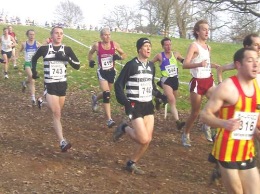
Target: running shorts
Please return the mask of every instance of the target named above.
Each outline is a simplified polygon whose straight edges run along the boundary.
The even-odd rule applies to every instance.
[[[45,83],[44,88],[45,88],[44,91],[44,95],[48,94],[53,95],[60,96],[60,97],[62,96],[66,96],[67,84],[67,82],[56,82],[52,83]]]
[[[160,81],[164,84],[170,86],[174,91],[177,90],[178,90],[179,85],[179,81],[177,76],[173,76],[175,77],[161,77]]]
[[[107,82],[113,84],[115,80],[116,72],[114,68],[111,68],[111,70],[106,70],[98,69],[97,72],[98,79],[101,80],[106,81],[104,80],[109,81]]]
[[[195,78],[193,77],[190,82],[189,84],[190,92],[192,92],[196,93],[200,95],[205,95],[209,89],[213,86],[214,86],[214,83],[213,76],[208,77],[210,78]]]
[[[1,53],[2,55],[6,54],[8,59],[10,59],[12,55],[12,51],[6,52],[2,50],[1,49]]]
[[[132,101],[130,102],[133,107],[133,115],[132,119],[135,119],[139,117],[143,117],[142,118],[147,115],[153,115],[154,113],[154,106],[152,102],[153,101],[145,102]]]
[[[251,158],[251,159],[245,161],[233,162],[218,161],[220,165],[224,168],[229,169],[245,170],[246,170],[256,167],[256,162],[255,158]]]

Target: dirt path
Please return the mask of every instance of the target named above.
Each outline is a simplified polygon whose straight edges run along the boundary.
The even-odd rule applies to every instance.
[[[113,130],[106,128],[102,112],[93,114],[88,100],[90,96],[82,91],[73,92],[69,90],[62,118],[65,136],[73,145],[72,149],[65,153],[60,152],[57,140],[52,127],[52,118],[46,107],[40,110],[36,107],[28,106],[28,93],[22,94],[18,86],[14,88],[1,78],[0,83],[1,92],[0,99],[0,154],[1,161],[0,176],[0,193],[99,193],[160,193],[164,194],[171,193],[181,194],[196,193],[225,193],[221,186],[209,185],[209,179],[213,165],[207,162],[207,156],[213,144],[207,142],[201,132],[197,129],[192,132],[192,146],[189,150],[181,146],[180,141],[181,133],[174,129],[174,122],[169,119],[166,122],[163,118],[163,110],[156,113],[154,138],[146,154],[139,163],[147,173],[142,176],[129,174],[123,168],[134,147],[134,143],[125,135],[117,144],[111,141]],[[115,120],[119,124],[123,113],[118,113]]]

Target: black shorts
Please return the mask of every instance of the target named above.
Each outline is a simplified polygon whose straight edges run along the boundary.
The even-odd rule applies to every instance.
[[[251,159],[245,161],[233,162],[218,161],[220,165],[224,168],[229,169],[245,170],[246,170],[256,167],[256,162],[255,158],[251,158]]]
[[[154,113],[154,106],[152,102],[153,101],[147,102],[143,102],[131,101],[131,103],[133,106],[133,115],[132,119],[135,119],[139,117],[143,117],[142,118],[147,115],[153,115]]]
[[[6,52],[2,50],[1,51],[2,56],[4,54],[6,54],[8,59],[10,59],[12,55],[12,51]]]
[[[179,85],[179,81],[177,76],[173,76],[175,77],[161,77],[160,81],[164,84],[170,86],[174,91],[177,90],[178,90]]]
[[[45,88],[44,91],[44,95],[48,94],[47,93],[51,95],[62,96],[66,96],[67,84],[67,82],[56,82],[54,83],[45,83],[44,88]]]
[[[116,72],[114,68],[110,69],[112,70],[104,70],[100,69],[97,71],[97,75],[99,80],[105,80],[112,84],[113,84],[115,80]]]

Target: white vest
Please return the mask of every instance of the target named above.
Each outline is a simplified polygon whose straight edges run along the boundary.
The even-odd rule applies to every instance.
[[[197,78],[207,78],[211,76],[211,69],[210,56],[209,49],[204,49],[202,46],[195,42],[198,48],[198,56],[191,60],[191,63],[200,63],[205,60],[207,61],[207,66],[203,67],[198,67],[190,69],[190,73],[192,74],[192,77]]]

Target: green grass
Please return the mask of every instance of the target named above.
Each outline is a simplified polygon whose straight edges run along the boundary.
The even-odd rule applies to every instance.
[[[81,66],[80,71],[73,70],[69,65],[67,72],[68,74],[69,91],[80,89],[86,91],[86,99],[89,99],[90,92],[98,92],[99,88],[96,73],[96,67],[93,69],[88,67],[87,55],[89,50],[89,48],[83,46],[65,37],[63,43],[72,47],[73,50],[81,62]],[[152,49],[151,60],[155,54],[162,51],[160,43],[162,36],[153,36],[142,34],[135,34],[116,32],[112,32],[111,35],[112,40],[118,42],[127,55],[127,59],[126,60],[119,62],[123,64],[137,55],[135,44],[138,38],[143,37],[148,37],[152,43]],[[211,56],[212,62],[222,65],[231,62],[234,52],[242,46],[239,44],[224,43],[208,42],[208,43],[212,49]],[[90,47],[95,41],[100,41],[99,32],[93,31],[69,29],[64,29],[64,33]],[[25,32],[29,29],[34,29],[36,33],[36,40],[43,44],[45,39],[49,37],[49,32],[48,30],[33,26],[22,26],[14,25],[13,27],[19,41],[19,45],[17,47],[17,51],[20,47],[20,43],[26,40]],[[180,84],[179,91],[179,99],[177,99],[177,107],[182,111],[186,111],[190,109],[189,98],[188,85],[184,84]],[[179,52],[184,56],[186,55],[187,49],[192,40],[172,38],[173,49]],[[189,82],[191,77],[189,71],[179,68],[179,78],[181,82]],[[42,69],[42,62],[40,59],[37,69],[41,77],[38,82],[42,83],[43,74]],[[224,72],[224,78],[236,73],[234,71]],[[114,97],[112,99],[112,106],[118,107]],[[23,64],[23,58],[20,56],[19,63]],[[121,71],[121,66],[117,65],[117,70]],[[156,72],[157,77],[160,77],[160,71]],[[20,80],[22,76],[18,76],[16,81]],[[213,74],[216,75],[215,70],[213,70]],[[5,25],[0,25],[3,29]],[[158,69],[159,69],[158,64],[156,64]]]

